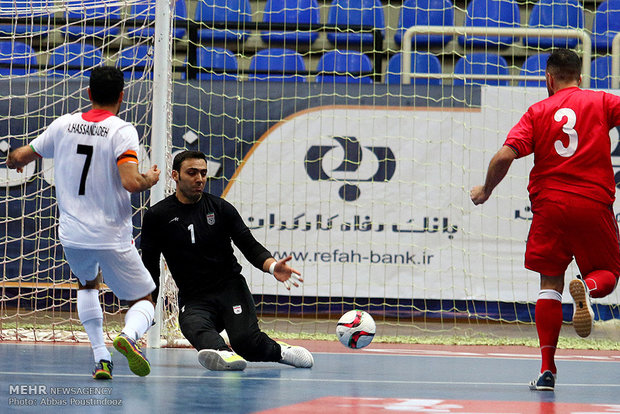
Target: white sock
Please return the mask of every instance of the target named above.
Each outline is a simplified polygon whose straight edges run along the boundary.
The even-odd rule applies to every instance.
[[[154,318],[154,306],[149,300],[141,300],[130,307],[125,316],[125,326],[121,331],[133,340],[137,340],[141,338],[151,326]]]
[[[539,291],[538,299],[547,299],[556,300],[561,302],[562,300],[562,294],[552,289],[543,289]]]
[[[94,289],[80,289],[77,293],[77,308],[79,318],[89,338],[93,351],[95,363],[103,359],[111,362],[111,356],[105,345],[103,329],[103,314],[98,295],[98,290]]]

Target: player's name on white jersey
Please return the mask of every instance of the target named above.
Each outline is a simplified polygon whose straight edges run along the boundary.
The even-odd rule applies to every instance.
[[[98,124],[90,123],[78,123],[70,123],[66,131],[69,133],[75,133],[85,135],[106,137],[109,133],[109,128]]]

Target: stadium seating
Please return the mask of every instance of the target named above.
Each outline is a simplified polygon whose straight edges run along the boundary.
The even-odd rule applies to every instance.
[[[304,82],[306,70],[302,55],[295,51],[287,49],[274,48],[272,49],[265,49],[261,50],[254,55],[250,63],[250,71],[249,80],[290,81]],[[270,73],[255,73],[260,71],[267,71]],[[303,73],[298,75],[298,72]]]
[[[507,61],[500,55],[489,53],[473,53],[458,60],[454,69],[454,74],[467,75],[473,74],[486,75],[509,75]],[[479,85],[508,86],[509,80],[486,79],[473,77],[474,78],[461,79],[455,78],[454,85],[470,85],[474,84]]]
[[[127,27],[127,34],[131,37],[152,37],[155,32],[154,22],[155,18],[155,0],[142,0],[141,2],[132,4],[130,11],[130,15],[133,19],[138,20],[135,27]],[[174,15],[177,20],[172,30],[173,39],[180,39],[184,37],[186,33],[186,28],[182,26],[185,24],[181,22],[187,18],[187,9],[185,0],[176,0],[174,6]],[[132,22],[127,24],[131,26]],[[150,23],[149,27],[146,26]]]
[[[202,69],[207,69],[197,73],[197,79],[202,80],[236,80],[238,65],[235,55],[230,51],[226,49],[217,47],[201,47],[197,49],[197,66]]]
[[[599,5],[594,15],[594,18],[592,32],[592,40],[593,48],[597,51],[605,53],[611,52],[613,38],[620,32],[620,0],[607,0]]]
[[[0,76],[17,75],[25,75],[31,73],[35,73],[38,69],[36,56],[34,50],[28,45],[20,42],[6,41],[0,41]],[[17,65],[21,67],[15,67],[12,65]]]
[[[135,79],[143,78],[145,71],[148,67],[152,67],[153,61],[153,53],[152,46],[142,45],[137,45],[121,49],[119,53],[119,57],[115,65],[122,70],[125,78],[128,79],[134,78]],[[146,79],[152,79],[152,71],[146,71]]]
[[[525,75],[532,76],[544,76],[548,57],[549,57],[550,53],[541,53],[536,55],[533,55],[527,58],[522,67],[520,71],[520,75],[525,76]],[[537,87],[545,87],[546,85],[545,80],[520,80],[518,83],[519,86]]]
[[[608,56],[604,56],[594,59],[591,64],[591,72],[590,87],[596,89],[611,89],[612,58],[609,54]]]
[[[314,24],[320,24],[320,18],[319,8],[317,0],[267,0],[264,11],[263,18],[263,22],[268,23]],[[261,36],[264,42],[268,45],[278,44],[287,47],[294,48],[299,45],[307,45],[312,44],[318,37],[318,32],[300,31],[280,31],[272,30],[262,32]]]
[[[399,14],[398,27],[394,37],[395,42],[400,46],[404,33],[407,28],[418,25],[423,26],[427,25],[434,26],[454,26],[454,7],[451,0],[405,0]],[[417,35],[412,38],[412,44],[418,47],[425,47],[445,44],[452,40],[452,36],[448,35],[422,35]]]
[[[381,31],[384,36],[385,32],[385,20],[383,8],[380,0],[333,0],[330,6],[327,20],[327,24],[331,26],[338,26],[339,32],[328,32],[327,37],[330,43],[336,47],[351,45],[372,45],[374,41],[374,34],[370,32],[359,33],[349,32],[346,31],[349,26],[373,26]]]
[[[64,44],[52,50],[48,62],[48,66],[50,70],[49,74],[55,76],[70,76],[80,74],[86,77],[90,76],[90,70],[85,70],[102,64],[103,60],[101,51],[93,46],[86,44],[82,45],[78,43],[72,44]]]
[[[433,54],[422,52],[412,52],[411,57],[411,69],[412,73],[436,73],[441,74],[442,72],[441,64],[438,58]],[[402,53],[395,54],[390,60],[389,59],[386,79],[386,83],[391,84],[395,84],[402,83],[402,79],[401,75],[402,71]],[[441,85],[441,79],[424,78],[412,78],[411,83],[418,84]]]
[[[528,27],[532,28],[577,29],[583,29],[584,25],[584,12],[583,7],[578,0],[539,0],[534,6],[530,15]],[[559,47],[566,48],[575,48],[579,40],[575,38],[569,38],[529,37],[524,40],[527,46],[543,48]]]
[[[95,0],[68,0],[66,4],[68,10],[65,16],[69,19],[83,19],[84,22],[77,24],[71,24],[60,29],[72,39],[76,39],[82,37],[92,37],[103,38],[120,34],[120,25],[115,25],[109,22],[110,19],[121,19],[120,9],[121,9],[118,2]]]
[[[520,13],[518,3],[513,0],[473,0],[468,4],[464,26],[472,27],[491,27],[495,28],[500,27],[520,27]],[[481,47],[496,45],[503,47],[510,46],[519,39],[511,36],[496,36],[492,35],[484,36],[469,36],[459,36],[459,44],[468,46]]]
[[[53,13],[46,10],[49,6],[50,9],[53,5],[53,0],[0,0],[0,17],[5,18],[18,17],[18,18],[41,17],[53,18]],[[27,24],[0,24],[0,36],[19,35],[34,35],[43,37],[47,36],[48,26],[37,23],[31,23]]]
[[[317,72],[319,72],[316,78],[316,82],[335,83],[363,83],[368,84],[373,82],[371,77],[363,74],[372,72],[372,64],[369,58],[361,52],[353,51],[332,50],[323,54],[317,65]]]
[[[200,22],[211,23],[222,23],[226,22],[236,24],[251,22],[251,15],[252,13],[249,0],[198,0],[195,12],[195,20]],[[203,42],[207,41],[216,42],[242,42],[246,40],[249,35],[248,31],[232,29],[202,29],[198,30],[198,39]]]

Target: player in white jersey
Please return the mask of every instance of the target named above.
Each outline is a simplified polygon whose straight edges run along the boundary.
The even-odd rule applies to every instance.
[[[91,71],[89,92],[92,108],[89,112],[64,115],[53,122],[42,134],[27,145],[10,152],[6,166],[21,171],[25,165],[41,157],[54,158],[54,178],[59,209],[59,237],[72,272],[78,279],[77,309],[79,317],[88,335],[93,351],[95,362],[94,379],[111,379],[113,363],[104,341],[102,309],[98,297],[101,274],[118,299],[127,300],[130,305],[122,332],[114,341],[114,347],[127,358],[131,370],[137,375],[144,376],[150,372],[150,364],[136,343],[153,324],[154,310],[151,293],[156,286],[143,264],[132,240],[131,193],[143,191],[158,183],[160,170],[155,165],[142,175],[138,169],[138,134],[134,126],[117,117],[123,98],[124,79],[121,71],[112,67],[97,67]]]

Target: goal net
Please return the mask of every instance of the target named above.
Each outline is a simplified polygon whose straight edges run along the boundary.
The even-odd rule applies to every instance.
[[[0,96],[0,150],[5,158],[9,150],[25,145],[41,133],[55,119],[63,114],[91,109],[87,91],[90,71],[93,67],[105,64],[118,66],[124,71],[126,84],[124,101],[119,116],[135,125],[141,138],[139,157],[141,171],[150,167],[150,140],[153,111],[153,37],[129,36],[129,30],[148,29],[152,24],[144,22],[129,24],[121,19],[132,5],[128,3],[83,1],[55,3],[51,1],[0,1],[0,88],[3,92]],[[52,160],[45,159],[29,164],[21,174],[2,165],[0,176],[0,207],[2,267],[0,315],[0,340],[17,340],[88,341],[78,320],[76,305],[76,283],[65,260],[58,238],[58,211],[55,196]],[[124,307],[106,287],[100,295],[104,308],[106,330],[110,338],[120,329]],[[139,235],[141,214],[149,199],[149,192],[133,196],[135,234]]]
[[[254,296],[262,327],[279,336],[334,339],[335,320],[353,307],[369,311],[380,326],[376,340],[411,341],[435,340],[504,341],[517,337],[535,338],[533,316],[539,276],[523,269],[523,256],[531,215],[526,187],[532,158],[517,161],[487,204],[475,208],[469,200],[469,188],[482,183],[488,162],[528,106],[547,95],[540,82],[546,56],[555,44],[527,41],[535,33],[486,41],[475,34],[434,35],[415,33],[411,50],[410,81],[403,85],[402,39],[411,24],[407,3],[366,5],[363,13],[326,2],[302,7],[293,26],[261,0],[236,8],[197,1],[162,2],[170,15],[155,24],[155,2],[29,2],[0,0],[0,91],[0,150],[5,156],[10,149],[28,143],[58,116],[90,107],[86,92],[89,70],[100,64],[118,65],[126,74],[125,102],[119,115],[136,126],[141,137],[140,166],[145,169],[155,162],[161,163],[164,188],[134,196],[134,234],[138,247],[142,214],[148,205],[174,190],[169,178],[171,156],[184,149],[201,150],[208,156],[208,192],[230,200],[260,242],[278,259],[292,255],[291,265],[303,273],[304,285],[290,291],[237,255]],[[29,165],[22,174],[0,166],[1,269],[0,340],[87,340],[75,312],[75,286],[58,240],[52,161],[44,160]],[[184,345],[177,325],[176,286],[165,270],[157,342],[169,346]],[[598,322],[591,341],[610,347],[617,342],[618,292],[593,304]],[[101,295],[109,338],[121,329],[124,306],[107,289]],[[607,58],[610,49],[584,50],[583,37],[552,34],[551,40],[567,45],[590,59]],[[468,26],[468,3],[448,4],[435,12],[448,19],[444,25]],[[591,69],[591,87],[611,88],[612,75]],[[619,165],[618,129],[609,132],[613,165]],[[585,10],[582,27],[593,28],[594,10]],[[569,294],[564,295],[565,323],[573,316]],[[533,16],[532,5],[515,5],[519,15]],[[369,17],[350,24],[355,13]],[[566,277],[579,273],[572,264]],[[163,122],[163,133],[153,130]]]

